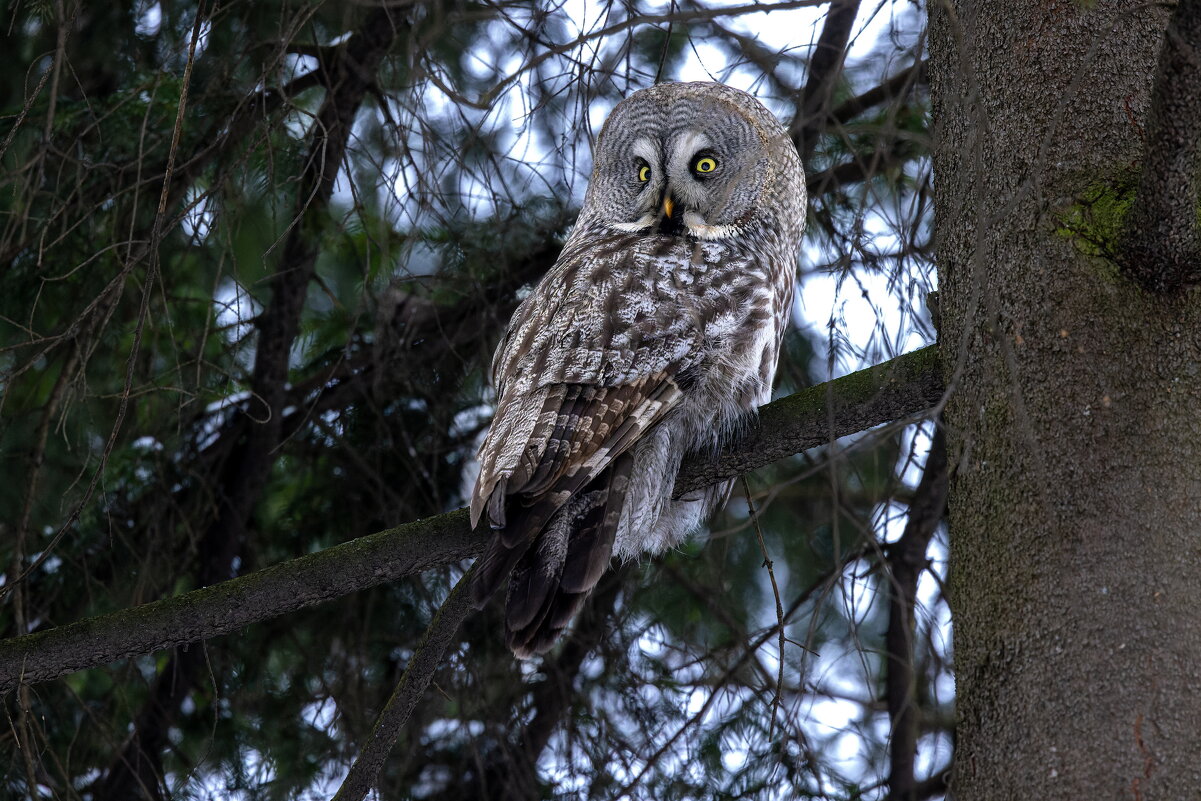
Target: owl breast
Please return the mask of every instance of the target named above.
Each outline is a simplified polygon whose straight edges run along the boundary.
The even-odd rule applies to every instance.
[[[683,394],[680,403],[634,448],[630,495],[616,533],[615,554],[626,559],[675,547],[728,497],[731,481],[678,499],[671,498],[675,477],[687,454],[708,455],[748,422],[755,409],[769,399],[793,288],[792,256],[763,257],[773,252],[760,248],[754,257],[735,244],[675,240],[655,254],[655,281],[664,292],[687,292],[694,342],[689,363],[678,372],[675,380]]]

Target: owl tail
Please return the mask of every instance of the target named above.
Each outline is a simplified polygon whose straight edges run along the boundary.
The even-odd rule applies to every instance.
[[[620,518],[633,461],[632,456],[624,455],[567,503],[550,521],[534,543],[518,560],[511,576],[506,603],[506,643],[517,657],[526,658],[547,651],[556,641],[579,610],[609,565],[617,527]]]

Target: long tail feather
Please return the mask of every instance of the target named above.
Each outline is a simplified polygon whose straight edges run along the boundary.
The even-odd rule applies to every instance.
[[[581,494],[560,512],[547,528],[537,551],[530,551],[514,573],[506,605],[507,644],[519,658],[527,658],[547,650],[555,643],[572,618],[582,606],[608,566],[633,462],[632,456],[625,454],[619,458]]]

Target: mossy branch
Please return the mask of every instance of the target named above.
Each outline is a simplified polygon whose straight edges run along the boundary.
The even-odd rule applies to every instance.
[[[940,401],[945,385],[940,370],[937,346],[930,346],[880,364],[804,390],[761,407],[756,425],[710,460],[695,457],[682,468],[675,484],[675,497],[752,471],[781,459],[851,434],[927,411]]]
[[[403,577],[478,555],[487,533],[470,529],[466,510],[461,509],[366,536],[186,594],[0,642],[0,692],[9,692],[21,683],[40,683],[88,668],[237,631],[245,626]],[[677,477],[677,494],[700,488],[849,434],[925,412],[940,402],[944,388],[936,346],[931,346],[867,369],[809,388],[761,408],[757,425],[711,460],[691,459]]]

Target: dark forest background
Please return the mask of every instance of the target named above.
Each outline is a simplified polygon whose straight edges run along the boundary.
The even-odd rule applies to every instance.
[[[447,2],[9,2],[0,22],[0,462],[0,633],[8,638],[182,593],[463,504],[475,446],[491,415],[488,360],[522,291],[552,265],[588,184],[591,136],[620,97],[661,80],[711,78],[750,90],[788,124],[806,163],[811,200],[798,303],[778,377],[778,397],[931,342],[930,175],[923,8],[903,0],[718,4]],[[662,558],[624,566],[605,579],[567,640],[540,662],[518,663],[504,647],[496,608],[468,619],[381,773],[380,798],[941,799],[953,724],[943,530],[906,524],[933,429],[900,422],[786,459],[751,474],[707,535]],[[194,645],[122,661],[6,694],[0,735],[0,796],[60,799],[325,798],[336,789],[463,563],[365,591]]]

